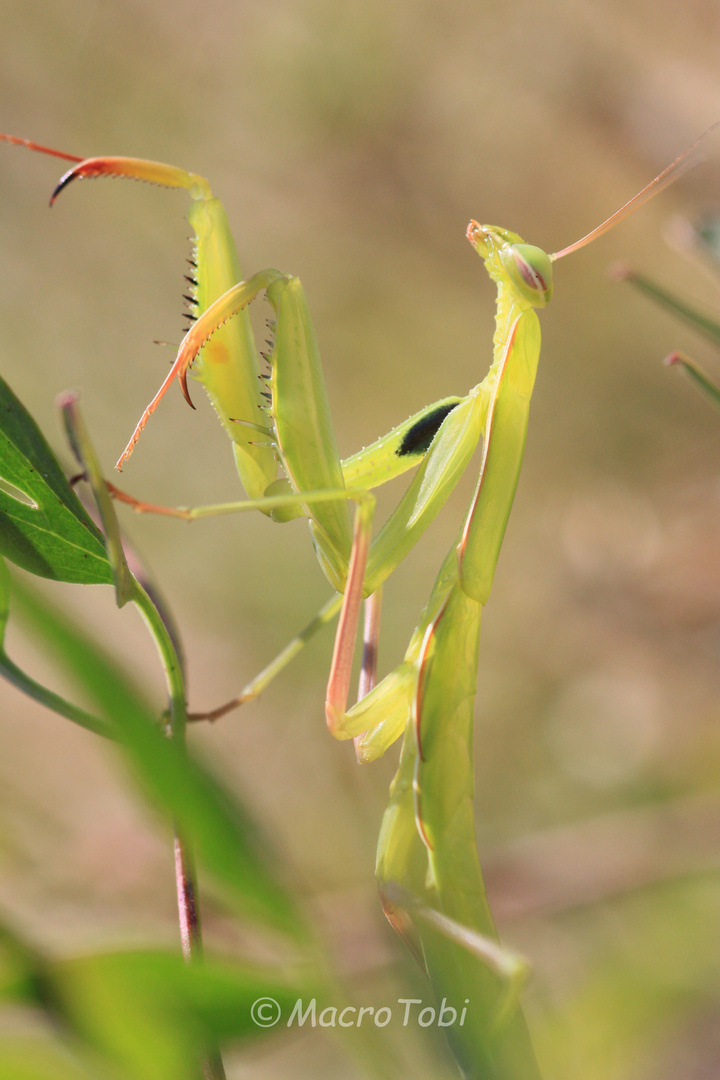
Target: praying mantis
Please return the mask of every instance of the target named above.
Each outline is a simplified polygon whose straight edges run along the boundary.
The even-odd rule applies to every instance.
[[[319,563],[337,595],[315,621],[327,622],[342,604],[327,690],[326,717],[333,736],[354,740],[359,761],[368,762],[381,755],[404,732],[403,749],[378,847],[377,875],[387,917],[426,965],[438,995],[475,996],[475,1008],[486,1020],[474,1034],[450,1033],[456,1055],[468,1075],[514,1077],[538,1075],[520,1012],[500,1009],[506,978],[489,964],[477,965],[467,947],[453,944],[427,913],[441,913],[451,924],[490,942],[497,939],[477,859],[473,819],[472,723],[481,612],[488,599],[519,476],[540,349],[538,314],[552,299],[554,262],[586,245],[620,221],[671,180],[696,143],[605,222],[575,243],[549,256],[511,231],[471,221],[466,233],[498,291],[492,363],[486,377],[467,393],[433,403],[351,458],[340,460],[330,416],[316,336],[300,279],[270,268],[243,280],[225,212],[204,178],[171,166],[129,158],[80,158],[8,135],[0,138],[72,162],[53,193],[51,204],[72,181],[102,176],[133,178],[188,191],[194,247],[188,293],[192,322],[166,379],[140,419],[117,465],[124,465],[169,386],[176,378],[189,404],[188,374],[202,383],[229,437],[247,499],[222,506],[169,510],[138,501],[110,486],[115,496],[140,511],[169,513],[187,519],[256,509],[280,521],[307,516]],[[374,667],[379,589],[443,507],[482,439],[483,451],[476,489],[457,541],[448,553],[402,662],[377,685]],[[418,469],[394,511],[373,538],[374,488],[416,465]],[[273,341],[264,372],[248,316],[248,304],[263,292],[273,311]],[[353,654],[363,597],[370,599],[360,700],[347,707]]]

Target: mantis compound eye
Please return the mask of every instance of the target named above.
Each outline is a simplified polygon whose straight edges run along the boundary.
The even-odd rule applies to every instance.
[[[531,245],[521,244],[513,244],[504,248],[501,253],[501,260],[510,278],[522,297],[536,307],[544,307],[551,299],[553,290],[552,265],[550,258],[542,249]]]

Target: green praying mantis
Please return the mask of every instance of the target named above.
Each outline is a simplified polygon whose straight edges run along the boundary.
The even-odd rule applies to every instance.
[[[352,457],[341,461],[333,430],[316,336],[300,279],[270,268],[243,280],[225,212],[204,178],[168,165],[128,158],[80,158],[4,134],[1,138],[72,162],[53,193],[50,204],[74,180],[104,176],[134,178],[189,192],[194,248],[188,280],[191,323],[167,378],[143,413],[117,466],[124,466],[153,412],[175,378],[189,403],[188,374],[202,383],[229,437],[247,500],[218,506],[174,510],[141,502],[110,486],[114,495],[140,511],[165,513],[188,519],[256,509],[279,521],[306,516],[318,560],[336,594],[312,624],[314,629],[340,612],[326,698],[326,719],[333,736],[354,740],[360,762],[380,756],[404,732],[402,752],[379,842],[377,872],[386,915],[426,966],[439,995],[474,996],[474,1006],[486,1020],[474,1034],[449,1033],[455,1052],[468,1076],[528,1077],[538,1075],[520,1012],[504,1008],[506,976],[490,963],[478,964],[467,941],[448,947],[448,925],[488,942],[497,939],[477,859],[473,818],[472,724],[481,612],[489,597],[521,467],[540,346],[539,310],[552,300],[554,262],[593,241],[671,181],[696,142],[610,218],[575,243],[549,256],[508,230],[471,221],[466,233],[497,289],[496,321],[490,371],[469,393],[434,402]],[[380,589],[444,505],[481,441],[484,446],[476,489],[456,542],[446,557],[401,664],[377,684],[375,671]],[[415,475],[390,517],[373,537],[374,488],[417,465]],[[271,350],[266,356],[257,349],[247,308],[263,292],[273,311]],[[352,663],[363,598],[369,598],[359,702],[348,708]],[[308,631],[267,671],[274,673],[297,650]],[[448,920],[440,929],[432,913]]]

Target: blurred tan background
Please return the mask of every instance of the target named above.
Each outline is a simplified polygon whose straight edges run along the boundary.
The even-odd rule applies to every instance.
[[[4,0],[0,12],[0,128],[78,154],[127,154],[176,163],[208,177],[227,208],[246,273],[271,265],[301,275],[315,320],[342,454],[349,454],[430,400],[466,390],[482,378],[489,362],[495,296],[463,233],[470,216],[514,229],[531,242],[556,251],[601,222],[720,116],[720,7],[708,0],[467,3],[283,0],[267,3],[45,3]],[[707,161],[608,236],[557,266],[555,300],[542,317],[544,339],[524,468],[483,631],[477,710],[477,822],[489,889],[504,939],[528,956],[534,971],[528,1003],[547,1077],[709,1080],[720,1072],[719,962],[720,721],[720,420],[661,358],[678,347],[720,371],[707,345],[605,273],[620,258],[717,311],[713,286],[662,239],[673,216],[717,210],[720,136],[706,146]],[[68,386],[82,389],[84,414],[108,473],[171,358],[152,339],[179,342],[188,229],[184,196],[139,184],[77,184],[49,212],[46,202],[63,164],[0,144],[0,322],[2,371],[66,459],[52,400]],[[39,942],[61,953],[103,942],[174,940],[174,898],[167,836],[141,805],[110,749],[4,688],[0,746],[0,907]],[[398,753],[363,771],[324,731],[322,701],[332,636],[327,632],[260,701],[191,738],[267,824],[320,918],[338,965],[372,995],[411,969],[378,912],[372,876],[376,836]],[[302,521],[279,527],[258,516],[182,525],[126,515],[128,533],[154,573],[181,626],[189,664],[192,708],[212,707],[234,693],[307,621],[328,594]],[[193,414],[174,390],[158,409],[123,476],[125,488],[149,500],[188,505],[240,498],[228,442],[197,387]],[[471,492],[476,466],[434,526],[387,586],[381,666],[397,663]],[[109,591],[48,586],[48,593],[80,613],[161,700],[161,682],[144,629],[132,613],[116,614]],[[228,1062],[230,1076],[356,1075],[335,1045],[317,1037]],[[216,948],[255,948],[209,902],[206,936]],[[43,661],[14,633],[10,655],[41,673]],[[437,1076],[443,1065],[419,1055],[412,1075]]]

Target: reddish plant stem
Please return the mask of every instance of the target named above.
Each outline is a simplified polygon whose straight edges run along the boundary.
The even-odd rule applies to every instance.
[[[174,839],[175,872],[181,945],[183,956],[187,963],[202,957],[202,939],[200,917],[197,905],[197,891],[194,862],[187,846],[183,841],[176,829]]]

